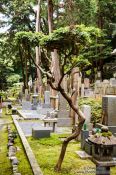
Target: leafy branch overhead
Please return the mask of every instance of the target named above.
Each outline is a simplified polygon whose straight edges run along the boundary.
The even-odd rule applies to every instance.
[[[75,25],[77,26],[73,26],[63,27],[53,31],[54,32],[48,35],[44,35],[43,33],[22,32],[20,32],[16,33],[15,37],[18,42],[18,43],[27,42],[32,46],[40,46],[45,48],[49,50],[58,49],[59,52],[63,52],[69,49],[72,49],[72,54],[76,55],[83,47],[87,47],[93,43],[95,42],[96,37],[98,38],[102,36],[100,29],[93,27],[86,27],[83,25]]]

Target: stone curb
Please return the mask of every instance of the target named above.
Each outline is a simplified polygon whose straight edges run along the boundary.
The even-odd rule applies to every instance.
[[[31,148],[30,147],[30,146],[23,132],[18,123],[16,119],[13,118],[13,116],[12,116],[13,120],[18,132],[21,139],[26,152],[28,158],[33,171],[34,175],[43,175],[43,174],[40,168],[34,155]]]

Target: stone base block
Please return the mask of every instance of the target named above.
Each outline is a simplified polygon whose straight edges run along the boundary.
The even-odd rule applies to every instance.
[[[46,138],[50,137],[51,129],[50,128],[40,127],[33,127],[32,130],[32,136],[35,138],[39,138],[37,139],[42,138]]]
[[[72,119],[70,118],[58,118],[57,122],[57,126],[62,127],[68,127],[72,126]]]

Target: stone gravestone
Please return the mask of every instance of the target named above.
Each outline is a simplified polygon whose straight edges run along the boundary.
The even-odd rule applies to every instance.
[[[32,105],[30,101],[22,101],[22,110],[31,110],[32,109]]]
[[[114,95],[106,95],[108,96],[103,96],[102,99],[102,104],[103,118],[103,124],[109,126],[116,126],[116,96]]]
[[[28,89],[25,89],[25,100],[28,101],[29,101],[29,96]]]
[[[50,106],[50,91],[45,91],[44,94],[44,103],[42,107],[45,108],[50,108],[51,104]]]
[[[107,91],[106,91],[109,85],[109,80],[103,80],[102,86],[103,90],[103,95],[106,95]]]
[[[115,78],[111,78],[110,81],[111,88],[112,87],[116,87],[116,79]]]
[[[87,105],[82,105],[82,111],[84,114],[86,118],[85,119],[85,124],[87,125],[87,129],[89,127],[91,120],[91,106]]]
[[[39,96],[35,94],[35,95],[32,96],[32,110],[36,110],[38,105],[38,98]]]
[[[84,84],[85,88],[89,88],[90,86],[90,80],[88,78],[84,78]]]
[[[59,108],[58,117],[58,121],[57,126],[64,127],[65,127],[71,126],[72,122],[70,117],[69,119],[69,111],[67,109],[67,102],[64,97],[60,94],[59,95]]]

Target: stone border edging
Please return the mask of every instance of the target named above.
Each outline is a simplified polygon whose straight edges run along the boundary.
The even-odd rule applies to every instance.
[[[30,146],[23,132],[18,123],[16,119],[13,118],[13,116],[12,116],[13,120],[18,132],[21,139],[26,152],[28,158],[33,171],[34,175],[43,175],[43,174],[39,166],[33,153],[31,148],[30,147]]]

